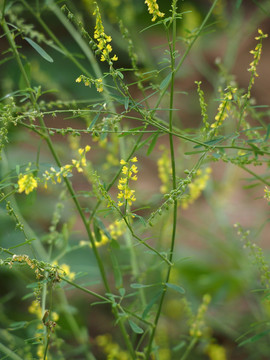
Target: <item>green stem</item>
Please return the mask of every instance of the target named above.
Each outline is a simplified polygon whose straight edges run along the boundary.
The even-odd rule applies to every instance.
[[[175,69],[175,73],[177,73],[184,61],[188,55],[191,49],[201,33],[210,16],[214,9],[216,5],[219,0],[214,0],[214,1],[211,7],[203,21],[201,25],[193,39],[187,48],[180,61],[176,67]],[[164,89],[161,94],[156,104],[155,108],[159,107],[159,105],[162,99],[166,93],[168,86],[169,88],[170,83],[168,83],[168,84]]]
[[[16,360],[24,360],[21,357],[14,353],[15,352],[11,350],[1,343],[0,344],[0,349],[2,353],[6,354],[9,359]]]
[[[172,264],[169,258],[168,260],[167,257],[163,256],[160,252],[148,244],[134,233],[132,228],[126,218],[124,216],[124,220],[127,226],[130,231],[132,236],[137,240],[138,240],[138,242],[142,244],[157,255],[158,256],[166,263],[171,266]]]
[[[175,159],[173,139],[172,131],[173,125],[173,112],[174,94],[175,72],[175,54],[176,32],[176,20],[174,16],[177,9],[173,9],[172,36],[172,46],[170,43],[170,39],[168,34],[168,40],[170,49],[171,63],[171,81],[170,98],[169,121],[169,128],[170,132],[169,136],[170,148],[171,161],[173,189],[176,189],[176,172]],[[177,200],[174,200],[173,209],[173,224],[171,238],[171,243],[169,257],[169,261],[167,273],[165,283],[169,282],[170,275],[173,264],[172,265],[176,232],[177,216]],[[166,285],[164,285],[154,322],[154,326],[151,333],[149,341],[146,356],[146,360],[150,359],[152,349],[152,345],[154,340],[155,334],[161,313],[161,312],[167,289]],[[176,0],[174,3],[176,8]]]
[[[197,338],[192,338],[192,339],[187,348],[185,352],[180,359],[181,360],[186,360],[191,351],[194,347],[196,344],[198,340]]]
[[[101,300],[106,302],[111,303],[111,301],[107,298],[102,296],[97,293],[90,290],[75,283],[62,276],[59,275],[59,278],[67,283],[80,290]]]
[[[96,359],[92,353],[89,353],[89,340],[87,334],[84,330],[86,330],[81,326],[79,326],[75,319],[73,314],[69,311],[69,305],[65,294],[63,289],[59,289],[57,293],[58,297],[60,301],[63,306],[64,315],[69,326],[77,342],[85,347],[84,353],[85,357],[86,360],[94,360]],[[64,278],[60,278],[64,281],[66,281],[66,279]],[[74,286],[74,283],[71,285]]]
[[[5,10],[6,4],[6,0],[3,1],[2,14],[2,20],[4,17]]]
[[[255,173],[251,170],[247,168],[243,165],[241,165],[239,164],[238,166],[253,176],[258,180],[268,186],[270,186],[270,182],[268,181],[267,181],[260,176]]]

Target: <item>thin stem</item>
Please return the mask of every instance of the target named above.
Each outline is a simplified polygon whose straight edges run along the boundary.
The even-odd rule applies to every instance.
[[[86,330],[81,326],[79,326],[75,319],[74,315],[69,311],[69,305],[65,294],[63,289],[59,289],[57,292],[57,295],[60,301],[63,306],[64,315],[66,318],[66,320],[69,325],[74,336],[74,337],[78,343],[78,344],[82,344],[85,348],[84,352],[85,358],[87,360],[96,360],[96,359],[92,353],[89,353],[89,341],[87,333],[83,330]],[[63,281],[66,281],[66,278],[62,278]],[[72,286],[74,286],[73,283]]]
[[[181,360],[186,360],[191,351],[194,347],[196,344],[198,340],[197,338],[192,338],[192,339],[187,348],[185,352],[180,359]]]
[[[175,69],[175,73],[177,73],[180,68],[185,60],[194,44],[200,35],[204,27],[208,20],[216,5],[219,0],[214,0],[214,1],[211,7],[203,21],[201,25],[193,39],[190,43],[178,64]],[[157,108],[159,105],[162,99],[166,93],[168,86],[169,88],[170,83],[168,83],[165,87],[160,96],[156,104],[155,108]]]
[[[171,163],[172,173],[172,185],[173,189],[176,189],[176,174],[175,157],[174,150],[173,135],[171,134],[173,126],[173,112],[174,94],[175,72],[175,54],[176,32],[176,21],[175,17],[176,11],[176,1],[175,1],[172,9],[173,13],[172,32],[172,45],[170,45],[170,39],[168,33],[168,40],[170,49],[171,63],[171,81],[170,98],[169,121],[169,128],[170,132],[169,136],[170,148]],[[173,222],[171,238],[171,243],[169,257],[169,261],[165,284],[169,281],[172,265],[176,232],[177,216],[177,201],[175,198],[173,205]],[[165,297],[167,291],[167,287],[168,286],[164,285],[154,322],[154,326],[151,333],[147,350],[146,359],[150,359],[152,349],[152,345],[154,340],[155,334],[161,313],[162,308]]]
[[[15,352],[11,350],[4,345],[5,344],[0,343],[0,349],[2,353],[6,354],[9,359],[16,360],[24,360],[21,357],[14,353]]]
[[[2,20],[4,17],[5,10],[6,4],[6,0],[3,1],[2,14]]]
[[[258,180],[268,186],[270,186],[270,182],[268,181],[267,181],[260,176],[255,173],[254,172],[243,165],[241,165],[239,164],[238,166],[253,176]]]
[[[59,278],[67,283],[80,290],[84,292],[97,298],[102,301],[104,301],[110,303],[112,302],[107,298],[101,295],[77,284],[72,281],[69,280],[65,277],[59,275]]]

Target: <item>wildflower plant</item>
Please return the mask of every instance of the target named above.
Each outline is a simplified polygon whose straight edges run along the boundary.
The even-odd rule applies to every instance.
[[[34,6],[25,0],[0,3],[0,14],[3,44],[0,65],[3,75],[0,86],[0,149],[1,153],[0,208],[1,229],[0,242],[0,278],[10,276],[11,281],[3,281],[5,294],[1,303],[0,330],[0,354],[11,359],[73,359],[182,360],[190,358],[224,360],[232,351],[232,335],[227,342],[228,329],[236,327],[238,313],[228,326],[219,309],[235,296],[243,299],[243,294],[259,307],[261,302],[249,293],[253,279],[245,269],[245,255],[232,234],[232,224],[224,205],[230,189],[242,190],[238,176],[245,174],[246,191],[259,191],[258,199],[266,206],[269,199],[269,109],[265,106],[255,106],[254,83],[260,72],[259,65],[267,35],[259,28],[252,60],[247,72],[250,76],[246,88],[240,88],[228,65],[233,63],[235,42],[227,50],[232,59],[216,62],[215,74],[196,54],[219,28],[214,18],[224,16],[222,24],[226,24],[226,6],[217,0],[212,0],[206,13],[195,16],[202,21],[192,30],[183,29],[182,19],[188,14],[177,0],[173,0],[165,6],[163,1],[145,0],[140,3],[102,0],[97,2],[85,0],[66,4],[60,10],[58,1],[36,1]],[[261,248],[247,240],[249,234],[239,225],[238,232],[253,255],[260,271],[261,282],[267,297],[269,285],[269,266]],[[198,82],[192,77],[192,93],[185,93],[182,80],[193,61],[198,73]],[[188,104],[197,123],[186,124],[180,112]],[[162,38],[160,46],[151,49],[146,32],[151,37],[156,29]],[[255,350],[250,347],[251,357],[264,358],[267,342]],[[197,237],[202,243],[198,256],[188,245]],[[245,9],[243,2],[237,0],[234,11],[235,21],[242,17],[237,12]],[[249,315],[252,320],[261,313],[252,306]],[[239,324],[239,336],[245,332],[244,321]],[[258,225],[261,230],[267,224],[266,220]],[[219,312],[214,322],[212,310]],[[254,25],[261,17],[254,15]],[[219,169],[225,174],[220,181]],[[59,39],[64,33],[68,41]]]

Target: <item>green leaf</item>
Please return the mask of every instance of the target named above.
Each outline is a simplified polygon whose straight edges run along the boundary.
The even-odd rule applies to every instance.
[[[134,333],[135,332],[137,334],[141,334],[145,331],[144,330],[131,320],[128,320],[130,326]]]
[[[267,335],[270,331],[270,329],[268,329],[254,336],[243,341],[238,345],[241,346],[242,346],[246,344],[255,342],[261,338]]]
[[[153,134],[151,134],[148,138],[143,141],[138,145],[137,150],[141,148],[151,140],[153,136]]]
[[[134,213],[132,213],[132,217],[133,216],[139,220],[144,226],[147,226],[147,224],[144,218],[143,217],[138,215]]]
[[[113,249],[120,249],[120,246],[118,242],[114,239],[112,239],[110,243],[110,247]]]
[[[259,149],[258,147],[253,144],[249,142],[249,145],[253,150],[255,154],[264,155],[264,152]]]
[[[177,345],[172,348],[173,353],[174,352],[177,352],[183,348],[185,345],[186,347],[186,341],[182,341]]]
[[[222,156],[218,153],[212,153],[212,156],[216,159],[220,159],[221,157]]]
[[[143,312],[142,317],[144,319],[145,319],[147,315],[160,296],[161,296],[162,292],[163,291],[159,291],[151,300],[146,307]]]
[[[242,0],[237,0],[236,3],[236,5],[235,5],[237,9],[239,9],[242,3]]]
[[[267,141],[269,137],[270,131],[270,124],[268,124],[267,129],[266,135],[264,141]]]
[[[17,330],[23,328],[25,328],[27,326],[28,322],[26,321],[18,321],[20,322],[15,322],[10,324],[10,329],[8,330],[14,330],[12,331]]]
[[[205,150],[198,150],[196,151],[192,151],[186,152],[183,154],[187,155],[191,155],[205,152]]]
[[[185,290],[181,287],[177,285],[168,283],[165,283],[165,284],[167,287],[168,288],[172,289],[176,291],[181,294],[185,294]]]
[[[111,303],[111,301],[107,300],[109,301],[100,301],[94,302],[90,304],[91,307],[97,305],[99,305]]]
[[[110,255],[113,268],[113,270],[115,281],[115,285],[118,289],[123,287],[123,280],[122,275],[119,264],[117,258],[114,254],[113,251],[110,251]]]
[[[27,37],[23,38],[39,53],[39,55],[43,57],[46,61],[50,62],[54,62],[54,61],[48,53],[35,42],[31,39]]]
[[[28,85],[26,81],[25,80],[24,76],[21,73],[19,80],[19,87],[22,92],[25,90],[28,90],[25,93],[25,98],[20,100],[21,103],[24,100],[29,98],[30,96],[29,90],[30,91],[31,91],[28,87]],[[26,73],[29,80],[31,79],[31,66],[29,62],[25,63],[23,67],[24,67],[25,73]]]
[[[169,83],[171,81],[172,73],[169,73],[163,80],[160,85],[160,88],[161,90],[165,88]]]
[[[141,284],[137,283],[132,283],[130,286],[130,287],[135,289],[144,288],[155,286],[155,285],[150,284],[150,285]]]
[[[153,137],[153,138],[150,144],[147,152],[147,156],[149,156],[153,150],[156,144],[159,134],[159,132],[158,132],[154,134]]]
[[[101,241],[101,237],[100,228],[96,219],[94,217],[94,232],[96,241],[99,242]]]
[[[20,165],[16,165],[16,174],[19,175],[20,171]]]
[[[104,233],[108,238],[109,240],[113,240],[112,239],[111,235],[103,223],[100,219],[101,218],[95,217],[95,221],[97,225]]]
[[[97,121],[99,117],[100,113],[99,113],[97,114],[96,114],[94,118],[87,129],[87,130],[91,131],[95,125],[95,124]]]
[[[224,137],[217,137],[219,138],[212,139],[203,143],[206,145],[210,145],[210,146],[215,144],[223,140],[224,139],[226,138]],[[198,145],[194,146],[194,148],[198,148],[202,146],[203,145]]]
[[[127,97],[125,97],[124,101],[124,105],[126,112],[128,110],[129,106],[129,98]]]
[[[115,71],[119,77],[123,80],[124,79],[124,75],[118,70]]]
[[[122,298],[123,296],[124,298],[124,296],[126,292],[125,288],[119,288],[119,292]]]
[[[61,230],[63,237],[63,238],[66,244],[68,242],[69,236],[69,231],[68,224],[66,223],[64,223],[62,227],[62,232]]]

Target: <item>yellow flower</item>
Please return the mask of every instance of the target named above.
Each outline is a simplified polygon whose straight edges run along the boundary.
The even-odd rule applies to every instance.
[[[194,203],[200,196],[202,192],[206,187],[208,180],[209,180],[212,169],[208,167],[203,171],[200,169],[197,171],[196,176],[193,182],[188,185],[189,193],[187,197],[182,199],[181,204],[181,205],[183,209],[187,209],[189,205]]]
[[[103,90],[103,85],[102,80],[103,79],[99,78],[95,80],[95,85],[98,92],[102,92]]]
[[[223,346],[216,344],[210,344],[207,348],[206,352],[208,355],[210,360],[225,360],[227,359],[226,354],[225,348]]]
[[[119,183],[120,184],[126,184],[127,182],[127,178],[120,178]]]
[[[160,189],[161,193],[165,193],[169,191],[171,174],[172,174],[172,170],[169,156],[168,155],[168,150],[163,146],[159,149],[163,150],[163,154],[162,154],[161,158],[159,158],[157,162],[158,168],[158,175],[162,183],[162,186],[161,184]]]
[[[138,171],[137,167],[133,164],[130,169],[132,172],[136,174]]]
[[[268,200],[269,202],[270,200],[270,191],[266,186],[264,190],[265,193],[264,198]]]
[[[34,300],[31,304],[28,309],[29,313],[34,314],[40,319],[42,318],[42,312],[40,304],[38,300]]]
[[[75,273],[70,271],[70,266],[66,264],[63,264],[59,265],[60,269],[63,273],[65,277],[69,279],[71,281],[73,281],[74,280],[76,275]],[[56,262],[55,260],[52,265],[57,266],[58,264],[57,260]]]
[[[18,192],[20,193],[25,192],[26,196],[27,195],[31,192],[36,188],[37,188],[37,181],[34,177],[32,173],[30,173],[28,174],[22,175],[21,173],[19,176],[18,185],[19,187]]]
[[[157,18],[158,17],[164,17],[165,14],[159,11],[159,7],[157,3],[157,0],[145,0],[145,4],[147,4],[148,8],[148,10],[149,14],[153,14],[152,22],[153,20],[154,22]]]
[[[233,95],[236,91],[237,89],[230,86],[228,86],[227,91],[224,95],[224,97],[220,104],[219,105],[217,113],[215,117],[215,122],[211,124],[211,128],[217,128],[222,125],[222,124],[227,117],[228,119],[229,113],[229,112],[231,109],[231,100],[233,99]]]
[[[109,44],[112,40],[111,36],[106,35],[104,29],[99,8],[96,2],[95,3],[95,10],[93,14],[94,15],[96,16],[96,23],[94,33],[94,39],[96,39],[98,48],[101,52],[101,56],[100,60],[105,62],[105,60],[109,62],[112,60],[115,61],[117,60],[117,56],[115,54],[111,60],[110,58],[109,54],[110,54],[112,50],[112,46]],[[101,91],[101,86],[97,89],[100,93]]]
[[[138,177],[137,178],[138,169],[136,165],[134,164],[131,165],[132,161],[133,163],[138,161],[136,157],[134,157],[127,162],[121,158],[120,163],[121,165],[125,165],[122,168],[122,174],[126,176],[119,179],[118,186],[118,188],[120,191],[117,196],[118,199],[122,199],[118,203],[118,207],[120,207],[124,205],[123,198],[127,204],[131,206],[134,201],[136,201],[136,198],[134,194],[136,190],[131,190],[129,186],[129,180],[131,180],[136,181]]]

